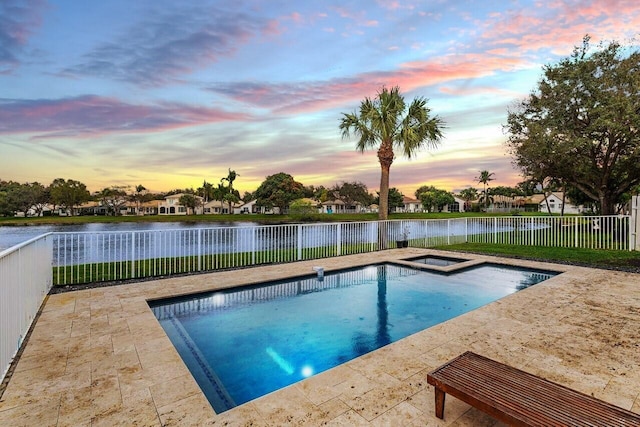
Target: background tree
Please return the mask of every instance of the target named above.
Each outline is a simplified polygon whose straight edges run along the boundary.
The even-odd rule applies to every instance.
[[[15,216],[20,210],[20,204],[18,201],[19,198],[18,195],[20,191],[19,189],[21,185],[17,182],[9,181],[4,181],[0,183],[0,211],[3,216]]]
[[[234,171],[232,171],[229,167],[227,177],[222,178],[221,180],[223,181],[227,181],[228,185],[229,188],[233,189],[233,182],[237,179],[235,178],[241,176]]]
[[[289,215],[297,220],[309,220],[314,218],[318,213],[318,207],[309,201],[304,199],[296,199],[290,203],[289,208]]]
[[[465,202],[464,210],[467,211],[471,210],[471,203],[472,201],[477,199],[478,197],[478,192],[476,188],[472,187],[468,187],[460,191],[459,194],[460,198],[462,198]]]
[[[388,219],[389,205],[389,178],[390,168],[395,158],[394,149],[400,150],[410,160],[418,150],[426,146],[431,147],[437,147],[442,137],[442,130],[444,123],[438,116],[430,117],[430,110],[427,106],[427,99],[420,97],[415,98],[408,107],[397,86],[389,90],[385,86],[378,92],[376,99],[365,98],[361,103],[360,111],[348,114],[344,113],[340,124],[343,139],[350,138],[352,134],[359,138],[356,146],[358,150],[362,152],[368,148],[377,149],[377,155],[381,168],[379,214],[379,219],[384,220]]]
[[[9,182],[4,181],[0,180],[0,216],[12,216],[16,213],[11,208],[9,204],[8,196],[8,192]]]
[[[304,197],[310,198],[319,202],[324,202],[329,200],[329,190],[322,185],[317,186],[311,185],[304,187]]]
[[[507,144],[516,164],[527,178],[536,178],[539,182],[549,177],[562,179],[565,184],[574,186],[599,204],[601,214],[615,214],[615,205],[621,202],[622,195],[640,183],[640,52],[623,47],[617,42],[612,42],[592,53],[588,35],[580,48],[576,47],[572,55],[555,65],[548,65],[543,68],[543,76],[535,91],[508,114],[506,129],[509,134]]]
[[[242,199],[242,201],[246,203],[251,201],[254,200],[254,195],[252,192],[246,191],[245,191],[241,199]]]
[[[434,208],[441,212],[445,206],[455,203],[455,199],[451,193],[445,190],[439,189],[433,186],[421,186],[415,193],[417,198],[421,201],[423,208],[431,213]]]
[[[215,199],[214,190],[215,190],[212,184],[204,180],[202,186],[197,190],[197,194],[202,197],[205,203],[209,202],[211,200],[217,200]]]
[[[278,207],[282,215],[286,209],[292,201],[304,197],[303,184],[294,180],[292,176],[285,173],[281,172],[276,174],[266,177],[255,193],[256,200],[256,205],[270,209],[274,207]]]
[[[147,189],[142,185],[137,185],[134,190],[134,192],[128,198],[135,203],[136,209],[136,214],[140,213],[141,204],[147,199]]]
[[[479,175],[476,179],[478,183],[483,183],[483,193],[481,199],[484,200],[485,206],[485,212],[488,207],[489,199],[490,201],[490,196],[487,192],[487,187],[489,182],[493,180],[494,173],[492,173],[487,170],[482,170]]]
[[[491,189],[488,188],[482,192],[479,197],[479,203],[485,205],[485,212],[487,211],[489,204],[493,203],[494,202],[494,198],[492,194]]]
[[[394,187],[389,189],[388,198],[388,207],[389,213],[396,208],[404,207],[404,195],[401,191]],[[373,199],[373,203],[380,205],[380,193],[376,191],[377,197]]]
[[[101,202],[102,206],[106,209],[108,215],[119,215],[122,207],[125,206],[128,199],[127,192],[128,187],[122,186],[112,186],[104,189],[97,193],[97,197]]]
[[[48,196],[44,186],[39,182],[21,184],[17,183],[11,183],[7,186],[6,199],[8,210],[14,214],[20,211],[26,218],[29,214],[29,211],[33,211],[34,216],[39,216],[47,202]]]
[[[525,196],[530,196],[536,193],[537,187],[539,183],[535,180],[531,179],[525,179],[525,180],[516,184],[516,188]]]
[[[354,206],[356,202],[361,204],[363,206],[369,206],[372,202],[373,198],[369,192],[366,185],[361,182],[354,181],[352,182],[342,182],[333,186],[327,193],[327,198],[333,200],[340,200],[347,206]]]
[[[199,206],[200,202],[198,198],[195,195],[191,194],[183,194],[179,199],[179,204],[185,206],[187,209],[187,214],[189,214],[189,212],[195,213],[196,208]]]
[[[230,169],[229,168],[227,177],[221,178],[221,183],[227,181],[228,185],[225,187],[223,187],[224,192],[223,193],[222,201],[228,203],[229,208],[228,210],[229,214],[233,214],[233,204],[240,202],[240,195],[238,191],[233,188],[233,183],[238,176],[240,175]]]
[[[68,211],[72,215],[74,215],[76,208],[81,204],[90,200],[90,194],[86,187],[86,185],[78,181],[70,179],[66,180],[62,178],[57,178],[50,184],[50,194],[52,203],[61,207]]]
[[[496,186],[491,188],[491,193],[494,195],[500,195],[506,197],[511,197],[511,198],[524,196],[522,190],[516,187],[502,186]]]

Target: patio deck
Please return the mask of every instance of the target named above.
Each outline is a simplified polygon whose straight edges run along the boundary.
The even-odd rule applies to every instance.
[[[351,426],[416,425],[498,425],[493,420],[454,398],[448,398],[444,421],[435,417],[433,388],[427,384],[426,375],[431,370],[464,351],[471,350],[622,407],[640,413],[640,275],[634,274],[472,255],[463,257],[566,272],[549,280],[421,332],[308,379],[218,415],[212,409],[148,306],[146,300],[274,280],[310,271],[313,265],[322,265],[328,270],[429,254],[447,255],[436,251],[409,248],[374,253],[159,280],[52,295],[48,298],[12,377],[0,401],[0,425],[22,426],[205,425],[347,425]]]

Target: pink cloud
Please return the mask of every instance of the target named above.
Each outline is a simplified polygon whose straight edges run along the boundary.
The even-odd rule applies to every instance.
[[[404,92],[425,86],[431,86],[455,80],[476,78],[491,75],[499,71],[511,71],[529,64],[522,59],[498,57],[490,55],[468,54],[466,55],[451,55],[433,60],[405,63],[401,69],[393,71],[364,73],[347,79],[337,79],[301,84],[279,83],[275,84],[246,82],[215,85],[209,90],[229,96],[239,101],[269,109],[276,113],[285,114],[307,112],[342,106],[346,103],[362,99],[363,96],[374,96],[381,86],[400,86]]]
[[[630,35],[636,35],[640,24],[640,11],[636,0],[616,0],[594,1],[565,0],[561,1],[539,3],[538,7],[492,15],[482,25],[484,32],[480,35],[485,42],[502,49],[507,48],[514,52],[532,52],[542,49],[549,49],[560,54],[565,54],[571,51],[573,46],[578,45],[585,34],[589,33],[595,42],[604,37],[622,39]]]
[[[262,31],[262,34],[266,35],[273,36],[281,35],[284,31],[280,25],[280,22],[276,20],[269,20],[264,27]]]
[[[46,2],[43,0],[2,0],[0,3],[0,75],[12,73],[21,64],[21,57],[26,46],[30,38],[36,30],[41,26],[42,20],[42,14],[46,7]]]
[[[512,91],[506,90],[495,87],[484,86],[468,87],[450,87],[444,86],[439,88],[439,91],[443,93],[448,95],[459,96],[464,96],[481,95],[485,94],[490,95],[497,95],[506,97],[511,98],[515,98],[523,95],[519,93]]]
[[[94,96],[83,96],[54,100],[0,100],[0,134],[25,133],[40,133],[39,138],[55,137],[59,136],[76,137],[91,135],[101,135],[113,133],[125,133],[154,132],[202,124],[229,121],[245,120],[249,118],[246,114],[230,112],[213,108],[197,107],[173,103],[164,103],[147,105],[126,103],[113,98]]]

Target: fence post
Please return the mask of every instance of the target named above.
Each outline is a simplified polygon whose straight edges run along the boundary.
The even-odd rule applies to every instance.
[[[494,238],[494,244],[497,244],[497,217],[494,217],[494,222],[493,220],[494,226],[494,234],[493,232]]]
[[[298,223],[297,228],[297,259],[298,261],[302,260],[302,225]]]
[[[131,277],[133,278],[137,277],[135,275],[135,231],[132,231],[131,236]]]
[[[252,237],[251,246],[251,254],[252,258],[251,260],[251,264],[254,265],[256,264],[256,231],[258,229],[254,226],[251,233]]]
[[[640,250],[640,196],[636,195],[632,197],[631,204],[631,216],[629,220],[629,250]]]
[[[343,224],[339,223],[337,224],[336,247],[336,255],[339,256],[341,255],[341,231],[342,233],[341,225]]]
[[[451,233],[450,228],[450,219],[447,219],[447,245],[450,245],[450,237]]]
[[[468,219],[469,218],[465,217],[465,232],[464,230],[465,236],[465,243],[468,243]]]
[[[198,249],[198,271],[202,271],[202,258],[203,254],[202,245],[202,241],[201,237],[202,229],[198,229],[198,241],[197,245]]]

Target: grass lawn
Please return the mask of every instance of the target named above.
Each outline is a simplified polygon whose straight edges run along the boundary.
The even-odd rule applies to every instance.
[[[633,251],[567,248],[491,244],[487,243],[464,243],[437,247],[435,249],[450,251],[478,253],[506,257],[514,257],[531,259],[543,261],[577,264],[597,268],[607,268],[622,269],[634,271],[640,271],[640,251]]]
[[[378,213],[364,213],[360,214],[313,214],[301,216],[291,215],[240,214],[230,215],[163,215],[133,216],[96,216],[90,215],[84,216],[62,217],[54,216],[25,218],[5,217],[0,217],[0,226],[47,225],[66,225],[92,223],[176,222],[188,223],[225,222],[253,222],[269,224],[319,222],[339,222],[374,221],[378,219]],[[511,216],[511,213],[489,213],[467,212],[463,213],[395,213],[389,216],[389,220],[408,219],[447,219],[467,217],[482,217]],[[523,216],[547,216],[549,214],[538,212],[522,213]]]

